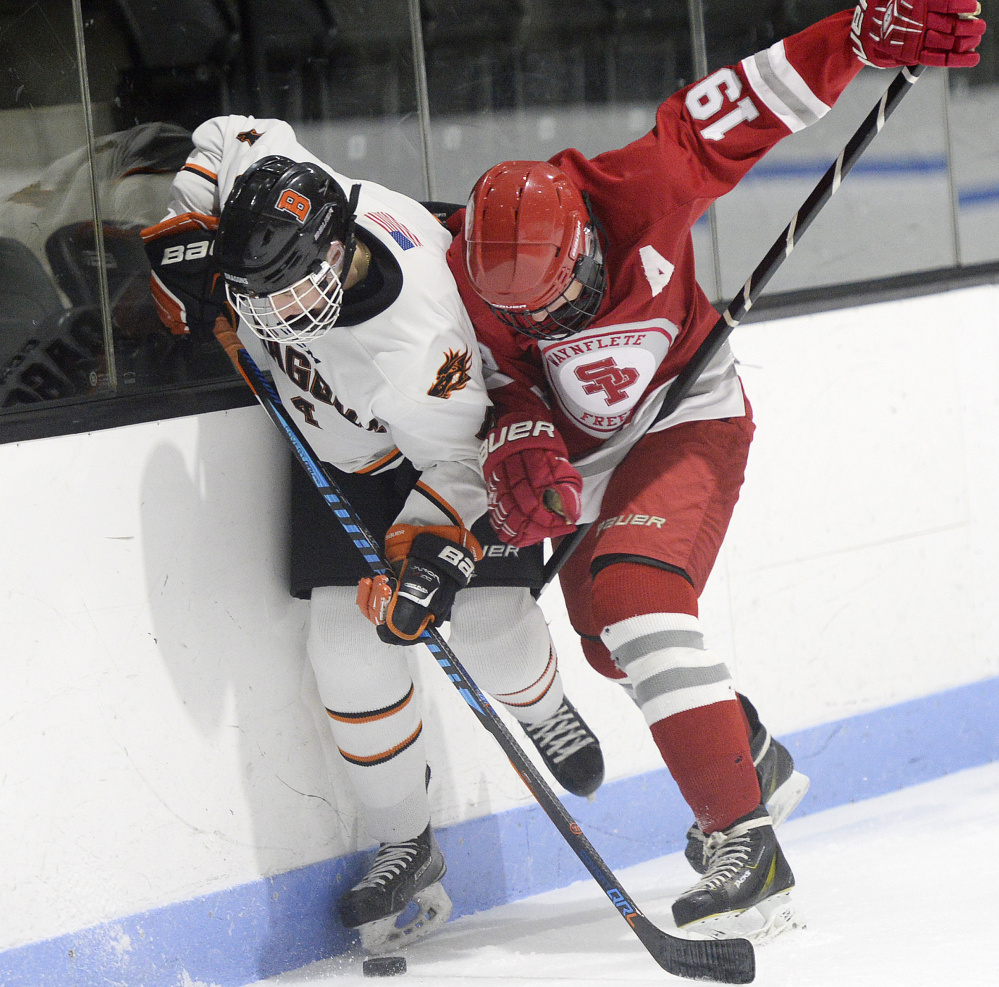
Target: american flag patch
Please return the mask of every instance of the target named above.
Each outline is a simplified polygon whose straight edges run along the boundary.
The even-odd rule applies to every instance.
[[[418,238],[390,214],[384,212],[366,213],[366,218],[370,219],[386,231],[399,245],[404,251],[421,244]]]

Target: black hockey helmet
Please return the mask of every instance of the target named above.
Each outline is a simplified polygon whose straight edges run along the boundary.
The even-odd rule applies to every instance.
[[[262,338],[284,341],[315,336],[329,329],[338,317],[342,295],[342,280],[347,274],[355,248],[354,215],[360,186],[353,187],[350,200],[334,177],[318,165],[273,154],[254,163],[236,180],[221,213],[216,240],[217,258],[226,282],[226,291],[235,309]],[[311,316],[304,316],[300,309],[282,314],[266,302],[271,296],[292,291],[303,297],[313,288],[322,294],[323,302]],[[329,263],[330,249],[335,243],[343,246],[333,264]]]

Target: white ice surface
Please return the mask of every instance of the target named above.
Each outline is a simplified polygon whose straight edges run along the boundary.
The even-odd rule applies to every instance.
[[[797,878],[795,900],[808,925],[757,949],[757,986],[773,987],[998,987],[999,859],[999,762],[885,796],[786,822],[780,839]],[[408,973],[391,981],[402,987],[568,987],[682,983],[658,968],[592,880],[460,919],[407,951]],[[666,931],[671,931],[670,901],[692,882],[692,873],[679,853],[620,871],[621,882],[650,919]],[[326,961],[264,982],[269,987],[342,987],[387,982],[362,977],[359,956]]]

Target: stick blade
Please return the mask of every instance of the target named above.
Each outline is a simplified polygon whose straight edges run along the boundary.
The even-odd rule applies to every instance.
[[[729,984],[749,984],[755,979],[755,953],[752,944],[747,939],[684,939],[664,933],[642,916],[636,916],[634,922],[635,929],[643,943],[659,965],[668,972],[676,976],[699,981],[710,981]]]

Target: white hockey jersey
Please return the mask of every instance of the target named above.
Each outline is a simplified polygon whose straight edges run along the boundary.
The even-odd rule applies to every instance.
[[[319,458],[346,472],[375,473],[399,464],[405,456],[423,473],[397,520],[409,524],[461,524],[469,528],[486,507],[485,491],[477,458],[481,430],[489,403],[473,329],[445,259],[452,236],[430,213],[414,200],[371,182],[353,180],[339,174],[299,144],[291,127],[283,121],[230,115],[205,121],[193,134],[195,149],[172,185],[168,217],[191,212],[219,216],[236,179],[255,161],[273,154],[321,165],[349,194],[354,183],[361,186],[356,216],[357,237],[369,247],[386,283],[377,297],[352,304],[348,291],[339,320],[327,334],[306,344],[265,344],[244,323],[237,329],[241,341],[262,368],[271,370],[279,394]]]

